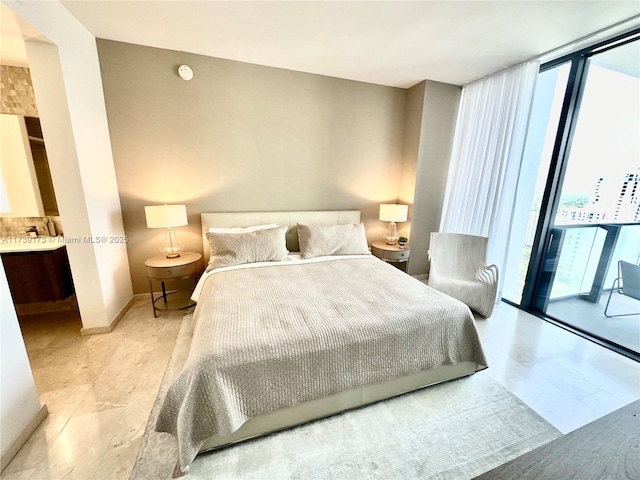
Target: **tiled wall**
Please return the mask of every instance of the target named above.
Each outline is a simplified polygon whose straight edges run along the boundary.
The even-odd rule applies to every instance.
[[[26,230],[31,226],[35,226],[39,236],[49,236],[49,234],[46,223],[50,217],[53,221],[56,227],[56,232],[59,236],[63,234],[60,218],[56,216],[49,217],[0,217],[0,237],[17,236],[21,236],[26,235]]]
[[[22,67],[0,65],[0,113],[5,114],[9,114],[38,117],[38,112],[29,69]]]

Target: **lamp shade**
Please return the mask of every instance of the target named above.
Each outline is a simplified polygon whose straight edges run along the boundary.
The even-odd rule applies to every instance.
[[[408,205],[390,204],[380,204],[379,219],[380,221],[399,222],[406,222],[408,214]]]
[[[145,206],[145,212],[147,227],[150,228],[167,228],[187,225],[186,205],[160,205],[158,206]]]

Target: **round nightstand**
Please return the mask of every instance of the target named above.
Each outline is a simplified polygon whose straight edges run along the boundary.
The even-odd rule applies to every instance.
[[[201,264],[202,255],[194,252],[186,252],[175,258],[168,258],[164,255],[159,255],[149,258],[145,263],[150,286],[150,291],[154,317],[158,317],[156,311],[186,309],[196,304],[190,298],[192,290],[175,290],[167,293],[165,282],[193,277],[194,281],[194,288],[202,269]],[[161,281],[162,293],[158,298],[154,298],[153,281]]]
[[[377,241],[371,243],[371,251],[373,255],[393,265],[399,269],[405,272],[407,271],[407,266],[410,255],[410,247],[407,243],[403,249],[398,245],[389,245],[382,241]]]

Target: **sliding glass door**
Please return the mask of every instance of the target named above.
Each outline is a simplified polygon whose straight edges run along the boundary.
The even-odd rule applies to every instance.
[[[581,53],[545,68],[539,76],[525,152],[509,252],[509,262],[505,270],[504,298],[512,303],[547,316],[629,352],[640,353],[640,300],[613,286],[618,274],[618,261],[640,266],[640,42],[635,35],[615,43]],[[609,300],[610,307],[605,317],[605,309]]]

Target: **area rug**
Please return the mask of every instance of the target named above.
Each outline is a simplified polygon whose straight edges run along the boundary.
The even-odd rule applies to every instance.
[[[483,371],[471,376],[427,388],[287,430],[218,450],[201,454],[194,461],[184,479],[302,479],[306,480],[345,479],[466,479],[474,477],[559,437],[561,433]],[[184,362],[188,347],[188,336],[182,329],[164,378],[147,426],[131,479],[171,479],[177,457],[175,440],[171,435],[154,432],[155,422],[164,394]],[[191,324],[185,319],[181,328],[188,330]]]

